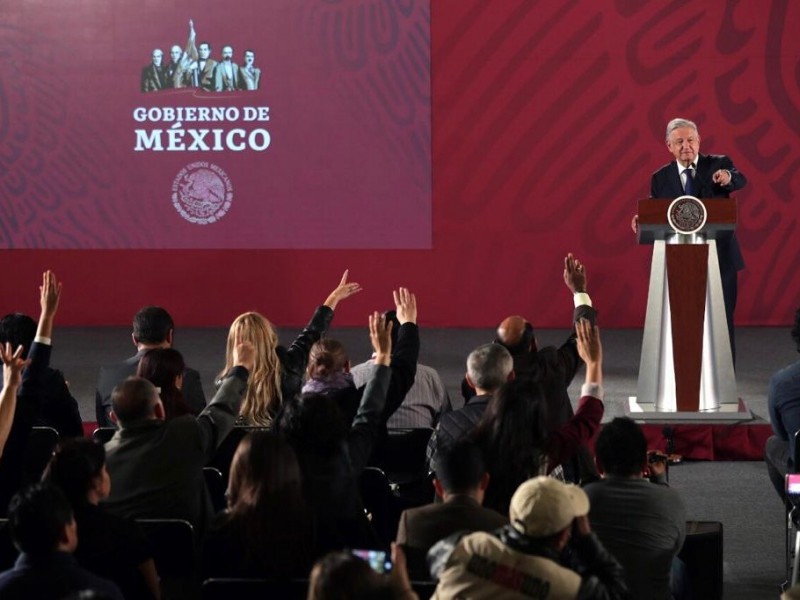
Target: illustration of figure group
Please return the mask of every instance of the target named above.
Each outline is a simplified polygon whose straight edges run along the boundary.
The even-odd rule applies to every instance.
[[[223,46],[220,62],[211,58],[212,47],[207,41],[196,45],[196,33],[191,18],[189,24],[189,35],[185,49],[176,44],[171,47],[169,64],[163,65],[163,51],[158,48],[153,50],[151,63],[142,69],[141,78],[141,92],[159,91],[165,89],[194,87],[209,91],[259,90],[262,70],[254,66],[255,54],[250,48],[244,51],[242,66],[233,61],[233,48],[229,45]]]

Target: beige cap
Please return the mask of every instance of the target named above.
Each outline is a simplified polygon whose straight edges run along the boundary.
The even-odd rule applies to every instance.
[[[536,538],[547,537],[561,531],[571,523],[575,517],[587,515],[589,511],[589,499],[580,487],[562,482],[551,477],[540,476],[522,483],[512,497],[509,512],[511,525],[521,533]]]

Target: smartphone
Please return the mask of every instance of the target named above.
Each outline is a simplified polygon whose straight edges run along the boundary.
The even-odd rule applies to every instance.
[[[392,561],[385,551],[360,549],[351,550],[352,554],[366,561],[376,573],[387,574],[391,572],[393,565]]]
[[[800,473],[791,473],[786,475],[786,491],[787,495],[792,496],[800,496]]]

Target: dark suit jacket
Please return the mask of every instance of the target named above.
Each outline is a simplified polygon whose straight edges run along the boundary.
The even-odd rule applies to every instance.
[[[724,155],[707,155],[699,154],[694,182],[696,191],[695,196],[702,199],[713,198],[728,198],[731,192],[743,188],[747,182],[746,177],[736,169],[730,158]],[[674,198],[684,195],[683,187],[676,161],[672,161],[652,174],[650,198]],[[744,262],[738,242],[733,232],[726,232],[717,237],[717,247],[721,272],[724,280],[725,273],[732,270],[737,271],[744,268]],[[725,169],[731,172],[732,179],[728,186],[722,186],[712,181],[713,173],[720,169]]]
[[[140,88],[142,92],[147,92],[158,91],[166,87],[168,87],[166,81],[167,81],[163,66],[157,66],[150,64],[142,69]]]
[[[435,543],[459,531],[483,531],[490,532],[508,524],[508,518],[492,510],[480,506],[477,501],[468,496],[454,496],[444,503],[433,504],[406,510],[401,514],[396,543],[402,544],[406,554],[409,576],[414,580],[429,580],[430,576],[426,561],[427,552]]]
[[[235,367],[222,383],[213,399],[198,417],[185,415],[166,421],[154,419],[128,424],[117,432],[105,446],[107,454],[106,466],[113,483],[110,495],[103,505],[111,512],[129,518],[170,518],[185,519],[201,530],[209,523],[213,510],[205,483],[202,469],[210,461],[219,445],[232,429],[247,385],[247,370],[241,367]]]
[[[141,358],[147,350],[141,350],[134,356],[120,363],[101,367],[96,388],[96,417],[99,427],[116,427],[108,415],[111,408],[111,395],[114,388],[128,377],[135,375]],[[206,400],[198,371],[187,367],[184,371],[182,393],[187,403],[195,414],[199,414],[206,406]]]

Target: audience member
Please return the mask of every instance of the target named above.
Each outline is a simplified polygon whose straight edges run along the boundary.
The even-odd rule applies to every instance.
[[[99,427],[114,427],[114,422],[110,419],[111,395],[115,387],[128,377],[135,374],[142,356],[149,350],[159,348],[172,348],[174,341],[174,321],[166,310],[157,306],[146,306],[139,310],[134,317],[133,324],[132,341],[137,350],[136,354],[122,362],[101,367],[96,388],[96,416]],[[206,400],[198,371],[186,367],[182,379],[182,395],[194,414],[203,410],[206,404]]]
[[[141,358],[137,371],[136,376],[146,379],[158,388],[158,392],[165,411],[165,420],[169,421],[176,417],[188,414],[196,414],[185,400],[182,393],[183,383],[183,374],[186,369],[182,355],[176,350],[172,348],[157,348],[147,350]]]
[[[477,600],[524,598],[572,598],[613,600],[629,597],[623,578],[623,569],[592,532],[587,516],[590,506],[586,494],[577,486],[561,482],[551,477],[539,476],[522,484],[512,498],[509,512],[510,524],[495,533],[476,532],[468,535],[456,534],[438,543],[429,554],[432,575],[439,580],[433,599],[468,598]],[[570,541],[573,557],[579,564],[574,570],[560,564],[560,555]]]
[[[416,297],[405,288],[401,288],[393,293],[398,315],[396,322],[392,320],[392,335],[391,378],[383,413],[384,423],[403,402],[405,396],[414,383],[417,360],[419,352],[419,335],[416,323],[417,314]],[[305,393],[319,393],[329,395],[335,398],[348,424],[354,418],[363,394],[364,387],[356,388],[353,377],[350,373],[350,362],[344,347],[340,342],[328,338],[317,342],[311,350],[307,372],[308,379],[301,390]]]
[[[539,349],[532,325],[521,316],[509,316],[499,324],[495,342],[504,346],[512,354],[515,374],[517,378],[542,386],[546,401],[547,427],[548,431],[557,429],[574,415],[568,392],[568,388],[583,362],[578,352],[576,338],[574,331],[560,347],[548,346]],[[587,291],[587,274],[584,265],[570,254],[565,257],[563,277],[565,285],[572,292],[574,305],[573,324],[582,319],[588,319],[594,325],[596,313]],[[472,387],[466,386],[469,391],[464,397],[469,397],[473,395]]]
[[[654,454],[648,455],[646,438],[640,428],[632,419],[618,417],[603,427],[595,444],[596,460],[604,478],[585,487],[591,506],[589,517],[592,527],[603,544],[624,567],[626,580],[632,598],[646,600],[671,600],[678,590],[671,590],[670,577],[673,562],[681,548],[685,537],[686,511],[680,495],[665,484],[666,456]],[[656,483],[652,483],[643,477],[643,473],[648,467]],[[654,458],[648,466],[648,456]]]
[[[776,372],[770,380],[767,400],[770,419],[774,434],[767,441],[765,449],[765,459],[770,480],[781,498],[785,500],[785,477],[788,472],[795,472],[800,466],[794,464],[793,457],[795,456],[794,435],[800,428],[800,359],[794,363]],[[800,352],[800,307],[795,314],[794,324],[791,330],[791,335],[798,352]]]
[[[428,444],[427,455],[431,468],[436,470],[436,456],[438,449],[454,442],[471,433],[483,416],[493,393],[505,383],[514,377],[513,360],[507,349],[498,344],[485,344],[472,351],[467,358],[467,366],[466,381],[478,394],[468,400],[463,408],[445,413],[442,417]]]
[[[493,531],[509,522],[504,515],[481,506],[489,479],[481,449],[467,437],[441,449],[437,456],[437,469],[434,484],[437,495],[443,502],[406,510],[401,514],[397,538],[397,542],[405,551],[410,576],[415,580],[426,580],[430,577],[426,561],[427,552],[438,541],[459,531]]]
[[[417,362],[413,384],[406,394],[397,410],[388,418],[387,427],[392,428],[435,428],[442,414],[452,409],[448,393],[438,372],[431,367]],[[392,335],[393,363],[403,347],[403,343],[398,339],[403,325],[398,319],[396,309],[385,313],[386,318],[393,322]],[[362,387],[366,383],[374,363],[374,356],[369,360],[354,366],[350,370],[356,387]],[[392,403],[387,398],[387,407]]]
[[[320,393],[307,393],[288,400],[283,406],[276,423],[277,432],[287,439],[297,454],[303,476],[304,496],[314,512],[317,526],[317,555],[340,548],[375,548],[383,544],[372,528],[366,516],[359,488],[359,478],[371,454],[382,425],[382,415],[390,378],[391,342],[390,334],[391,324],[387,325],[384,318],[376,312],[369,317],[370,338],[376,357],[376,373],[366,386],[356,415],[351,424],[346,421],[334,398]]]
[[[9,527],[14,543],[21,553],[13,568],[0,574],[0,597],[8,600],[59,599],[76,592],[92,591],[112,600],[122,600],[123,596],[116,584],[99,577],[80,567],[72,555],[78,544],[77,529],[69,503],[61,491],[50,485],[36,484],[19,492],[12,500],[9,510]]]
[[[164,407],[154,386],[146,380],[132,376],[119,385],[112,394],[112,417],[121,428],[106,445],[108,471],[114,484],[104,505],[112,512],[130,518],[175,518],[187,520],[202,532],[212,515],[213,510],[202,472],[203,467],[212,457],[217,447],[233,427],[247,383],[247,379],[255,364],[255,352],[251,343],[238,340],[233,352],[232,368],[209,404],[197,417],[186,415],[165,422]]]
[[[532,389],[541,394],[546,403],[545,416],[545,427],[547,431],[556,431],[570,419],[574,414],[568,391],[570,385],[583,362],[578,352],[574,331],[559,348],[552,346],[538,348],[532,325],[521,316],[509,316],[498,325],[496,342],[507,348],[513,357],[515,377],[529,383]],[[587,291],[588,280],[585,266],[570,253],[564,259],[563,281],[572,294],[574,304],[573,323],[585,318],[595,325],[596,312]],[[585,483],[599,478],[588,447],[582,446],[573,458],[563,465],[565,478],[576,483]],[[469,387],[462,383],[462,393],[468,398],[471,394],[463,391]],[[514,486],[508,493],[513,493]]]
[[[203,544],[201,573],[204,579],[211,577],[246,577],[265,578],[288,577],[301,578],[306,577],[313,562],[314,553],[314,531],[313,516],[302,495],[302,478],[297,458],[292,448],[284,439],[266,432],[251,432],[240,442],[232,463],[227,494],[228,510],[217,516]]]
[[[417,600],[418,596],[413,590],[406,570],[403,551],[398,545],[392,544],[392,570],[387,574],[376,572],[366,560],[345,552],[332,552],[322,558],[314,566],[311,573],[307,600]]]
[[[80,565],[96,574],[113,581],[119,586],[126,598],[160,598],[158,576],[148,543],[143,533],[133,521],[111,514],[98,504],[109,496],[111,482],[105,463],[105,448],[89,439],[82,438],[64,441],[54,454],[42,479],[60,488],[72,506],[80,543],[73,554]]]
[[[270,426],[283,402],[299,394],[311,347],[325,332],[331,323],[337,303],[360,291],[362,287],[357,283],[348,283],[348,272],[346,269],[338,286],[332,291],[323,304],[316,309],[309,323],[288,349],[278,345],[278,336],[271,323],[259,313],[250,312],[239,315],[230,326],[227,343],[226,362],[222,375],[231,369],[236,340],[240,339],[252,343],[256,353],[255,367],[251,375],[237,424],[253,426]]]
[[[70,437],[82,437],[84,432],[77,400],[72,395],[61,371],[49,367],[45,370],[41,399],[41,403],[34,422],[34,426],[48,426],[57,430],[61,438]],[[32,346],[36,334],[37,324],[30,316],[20,313],[15,313],[4,316],[0,321],[0,344],[10,343],[15,348],[22,346],[24,350],[21,356],[24,360],[28,355],[28,351]]]
[[[5,514],[10,499],[27,481],[25,453],[32,427],[39,412],[52,349],[53,323],[58,307],[62,287],[52,272],[46,271],[43,275],[42,284],[39,289],[41,311],[36,333],[28,355],[28,365],[24,369],[14,398],[9,389],[4,395],[2,412],[8,417],[0,426],[0,431],[5,431],[5,442],[0,460],[0,513]],[[20,366],[19,360],[24,349],[17,348],[14,354],[9,357],[12,349],[7,345],[4,364]],[[9,374],[10,379],[5,387],[10,388],[17,382],[12,370]],[[6,371],[4,367],[4,383]],[[36,474],[37,480],[40,474]]]
[[[491,477],[484,501],[485,506],[503,513],[507,512],[509,501],[519,485],[531,477],[549,474],[563,479],[562,465],[573,457],[580,447],[588,442],[598,430],[604,410],[602,399],[602,349],[598,329],[586,320],[580,320],[576,325],[578,351],[586,366],[586,375],[578,410],[572,418],[555,431],[548,431],[546,415],[547,398],[543,387],[517,379],[506,384],[495,393],[474,432],[474,438],[484,451]]]

